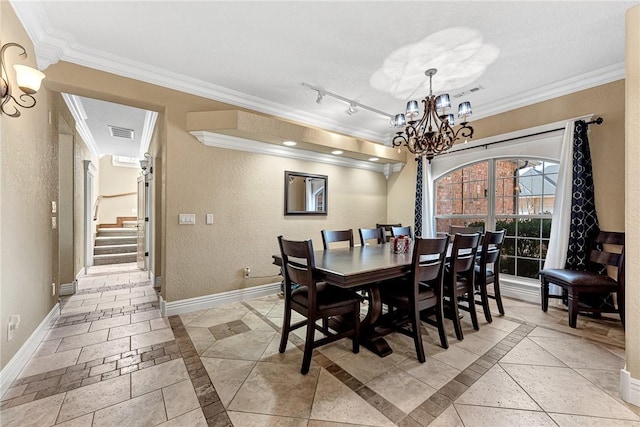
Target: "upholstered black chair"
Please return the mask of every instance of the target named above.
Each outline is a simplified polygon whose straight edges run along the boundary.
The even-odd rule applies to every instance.
[[[560,286],[567,293],[569,326],[576,329],[578,312],[588,312],[598,314],[608,312],[618,313],[624,328],[625,322],[625,314],[624,309],[625,299],[624,284],[625,286],[624,257],[625,234],[621,232],[614,232],[600,231],[593,244],[590,253],[590,269],[586,271],[579,271],[567,269],[545,269],[540,272],[541,286],[542,309],[545,313],[548,309],[549,289],[550,283]],[[594,305],[591,300],[588,305],[580,301],[580,297],[588,294],[601,296],[599,303]],[[615,269],[615,277],[609,277],[608,268]],[[611,295],[617,293],[617,304],[613,303]]]
[[[407,237],[413,238],[413,234],[410,226],[406,226],[402,227],[391,227],[391,234],[393,237],[404,236],[409,236]]]
[[[476,256],[480,237],[480,233],[466,234],[458,234],[454,236],[450,262],[445,271],[444,290],[444,294],[446,302],[446,314],[453,322],[457,340],[463,340],[463,334],[460,321],[459,308],[469,312],[475,330],[479,329],[475,307],[475,298],[474,293]],[[458,302],[464,299],[467,301],[467,306],[459,305]]]
[[[405,278],[386,282],[381,288],[381,301],[389,306],[391,310],[382,318],[383,322],[399,332],[413,338],[416,350],[417,359],[422,363],[426,361],[423,345],[420,324],[421,319],[437,327],[439,332],[442,348],[448,348],[448,343],[444,326],[443,301],[443,287],[444,269],[449,238],[445,237],[428,239],[416,238],[414,242],[411,273]]]
[[[480,296],[485,318],[487,322],[492,323],[492,318],[489,303],[489,298],[494,299],[498,308],[500,315],[504,315],[504,309],[501,297],[499,276],[500,266],[500,254],[506,232],[506,230],[500,231],[487,231],[482,240],[482,248],[475,267],[475,292]],[[493,295],[488,292],[488,285],[493,285]]]
[[[301,241],[291,241],[279,236],[278,240],[280,248],[285,282],[284,290],[285,306],[279,352],[284,353],[287,344],[289,333],[294,330],[306,325],[306,335],[301,374],[307,374],[310,366],[313,349],[345,337],[352,337],[352,352],[359,353],[360,310],[360,297],[353,292],[317,280],[314,274],[315,268],[315,262],[313,248],[311,240]],[[353,329],[334,334],[326,327],[322,327],[315,322],[321,318],[325,326],[329,317],[338,315],[351,316],[354,325]],[[291,314],[293,309],[307,319],[291,325]],[[316,341],[315,336],[315,329],[320,331],[327,336]],[[292,290],[293,283],[301,285]]]
[[[321,230],[324,250],[328,250],[330,246],[330,243],[341,242],[349,242],[349,247],[354,247],[353,229],[349,229],[347,230]]]
[[[376,240],[377,244],[381,244],[386,243],[384,228],[360,228],[359,231],[360,241],[362,246],[365,246],[365,244],[369,244],[371,240]]]

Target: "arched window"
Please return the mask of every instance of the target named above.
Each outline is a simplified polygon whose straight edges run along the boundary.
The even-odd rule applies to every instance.
[[[557,162],[531,158],[502,158],[488,160],[466,165],[450,172],[435,181],[436,197],[435,204],[436,232],[449,232],[449,225],[474,226],[482,226],[486,230],[507,230],[501,258],[501,273],[527,278],[536,278],[543,265],[548,245],[559,166]]]

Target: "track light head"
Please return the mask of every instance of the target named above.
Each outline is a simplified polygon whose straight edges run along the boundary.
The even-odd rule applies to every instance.
[[[357,108],[357,104],[355,103],[350,103],[348,110],[345,112],[349,115],[352,115],[358,112]]]

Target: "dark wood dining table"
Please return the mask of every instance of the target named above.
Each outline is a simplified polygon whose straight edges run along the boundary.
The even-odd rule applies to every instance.
[[[412,254],[411,249],[406,253],[398,254],[392,253],[389,245],[382,245],[358,246],[351,248],[336,248],[328,250],[319,250],[314,252],[317,273],[323,281],[336,286],[358,290],[366,290],[368,294],[369,309],[361,324],[361,344],[366,348],[382,357],[392,354],[392,350],[383,337],[389,330],[379,330],[383,327],[376,324],[382,311],[382,303],[380,295],[379,283],[385,280],[403,277],[409,273],[411,268]],[[344,319],[338,318],[331,318],[330,325],[334,330],[343,328]],[[280,255],[273,255],[274,264],[282,267],[282,262]]]

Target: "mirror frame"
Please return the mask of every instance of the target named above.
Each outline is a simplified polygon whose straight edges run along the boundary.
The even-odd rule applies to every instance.
[[[328,212],[328,177],[324,175],[320,175],[297,172],[289,171],[285,171],[284,178],[284,215],[321,215],[326,216]],[[289,209],[289,180],[293,177],[299,177],[319,179],[323,179],[325,183],[324,188],[324,211],[298,211]]]

